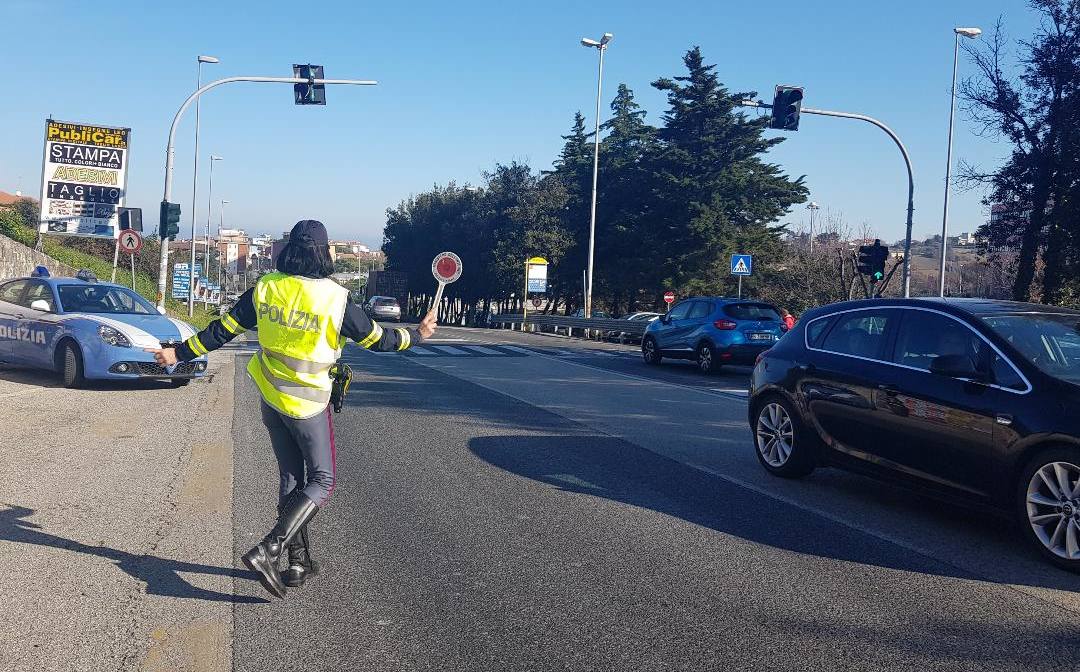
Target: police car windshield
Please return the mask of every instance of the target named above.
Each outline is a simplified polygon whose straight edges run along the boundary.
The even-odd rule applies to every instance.
[[[60,302],[64,312],[106,313],[113,314],[157,314],[153,306],[140,296],[124,288],[90,284],[84,285],[60,285],[58,289]]]

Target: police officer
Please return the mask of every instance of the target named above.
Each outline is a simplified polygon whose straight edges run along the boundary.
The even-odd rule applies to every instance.
[[[319,221],[303,220],[294,226],[276,264],[277,272],[262,276],[225,315],[175,349],[152,350],[158,363],[165,366],[196,358],[218,348],[245,331],[257,327],[260,349],[250,360],[247,370],[262,395],[261,412],[280,471],[278,519],[270,533],[243,557],[244,564],[258,573],[262,584],[275,597],[285,597],[286,586],[299,587],[318,570],[311,557],[305,525],[328,500],[336,480],[336,451],[330,410],[331,382],[329,372],[350,337],[364,348],[386,351],[404,350],[435,333],[435,313],[428,313],[417,329],[397,328],[385,330],[348,299],[348,291],[329,278],[334,270],[325,227]],[[277,565],[284,550],[288,548],[288,568],[283,578]]]

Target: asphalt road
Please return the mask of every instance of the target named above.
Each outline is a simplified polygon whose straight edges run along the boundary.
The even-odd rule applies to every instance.
[[[0,670],[7,672],[137,670],[148,672],[229,670],[232,652],[232,603],[239,598],[266,602],[261,596],[237,598],[232,592],[234,569],[231,555],[233,354],[229,351],[211,355],[211,377],[178,389],[158,383],[134,384],[97,383],[76,391],[61,387],[55,374],[0,365]]]
[[[983,512],[953,508],[854,476],[823,469],[796,483],[768,478],[754,460],[745,418],[745,369],[704,379],[686,365],[647,369],[630,348],[503,332],[443,329],[426,353],[370,354],[351,347],[346,356],[361,373],[344,412],[336,416],[339,484],[329,505],[312,523],[312,537],[324,573],[283,601],[263,602],[259,585],[240,573],[233,578],[233,663],[236,670],[841,670],[1074,670],[1080,667],[1080,578],[1052,569],[1017,546],[1005,525]],[[233,412],[234,563],[269,528],[273,512],[276,475],[253,387],[243,379],[238,361]]]

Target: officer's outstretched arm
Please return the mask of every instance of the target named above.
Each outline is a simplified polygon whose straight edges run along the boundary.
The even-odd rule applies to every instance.
[[[180,361],[189,361],[221,347],[243,332],[256,326],[257,318],[253,298],[253,288],[245,292],[223,317],[214,321],[203,330],[176,348],[176,358]]]
[[[416,329],[402,327],[388,328],[384,329],[364,312],[362,308],[351,302],[347,304],[342,326],[342,334],[358,343],[361,347],[381,351],[396,351],[404,350],[424,340]]]

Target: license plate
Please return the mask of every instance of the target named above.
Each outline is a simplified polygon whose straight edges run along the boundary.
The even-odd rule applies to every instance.
[[[773,335],[768,333],[752,333],[748,335],[751,341],[769,341],[773,340]]]

